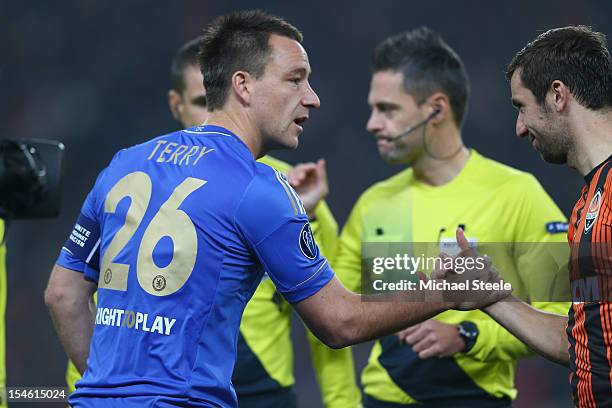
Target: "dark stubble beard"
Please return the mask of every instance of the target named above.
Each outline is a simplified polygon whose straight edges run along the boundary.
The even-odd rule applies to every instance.
[[[555,116],[551,107],[545,102],[541,107],[541,113],[547,125],[536,139],[539,146],[539,152],[544,161],[553,164],[567,164],[569,155],[573,148],[573,144],[569,134],[569,130],[566,124],[559,117]]]
[[[539,151],[544,161],[554,164],[568,164],[568,157],[573,148],[573,145],[570,138],[566,132],[563,131],[554,136],[550,135],[538,138]]]

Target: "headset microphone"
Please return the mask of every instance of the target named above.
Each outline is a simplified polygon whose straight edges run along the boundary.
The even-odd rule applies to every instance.
[[[415,125],[407,127],[404,131],[396,135],[384,138],[388,140],[394,141],[406,136],[421,127],[425,125],[432,119],[441,112],[441,108],[439,106],[435,106],[432,112],[423,120]]]

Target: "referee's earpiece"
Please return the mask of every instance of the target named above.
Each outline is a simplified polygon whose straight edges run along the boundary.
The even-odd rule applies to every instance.
[[[439,106],[434,106],[432,112],[428,116],[418,123],[412,126],[409,126],[400,133],[394,136],[387,137],[392,141],[397,140],[411,133],[415,130],[422,127],[427,125],[432,119],[442,111],[442,108]],[[425,135],[425,133],[422,134]]]
[[[440,106],[435,106],[433,109],[433,110],[430,115],[430,119],[433,118],[440,113],[441,113],[442,109]]]

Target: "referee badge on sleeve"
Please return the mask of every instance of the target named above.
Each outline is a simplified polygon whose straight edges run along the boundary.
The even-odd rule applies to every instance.
[[[318,248],[315,242],[313,234],[308,222],[302,228],[300,232],[299,241],[299,245],[302,252],[306,258],[311,259],[315,259],[318,254]]]
[[[546,223],[545,228],[546,226],[546,231],[550,234],[563,233],[567,233],[569,228],[569,223],[560,221],[556,221],[558,222],[552,222]]]

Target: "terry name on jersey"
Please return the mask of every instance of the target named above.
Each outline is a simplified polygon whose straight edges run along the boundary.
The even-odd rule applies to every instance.
[[[176,322],[175,318],[171,319],[163,316],[155,316],[152,325],[150,326],[149,314],[138,312],[132,310],[116,309],[112,308],[98,307],[97,310],[95,323],[98,325],[121,327],[166,335],[170,335],[172,328]]]
[[[214,149],[196,145],[192,146],[183,145],[173,142],[168,143],[168,140],[158,140],[147,160],[153,160],[159,163],[167,163],[177,165],[191,165],[195,166],[205,155],[214,151]]]

